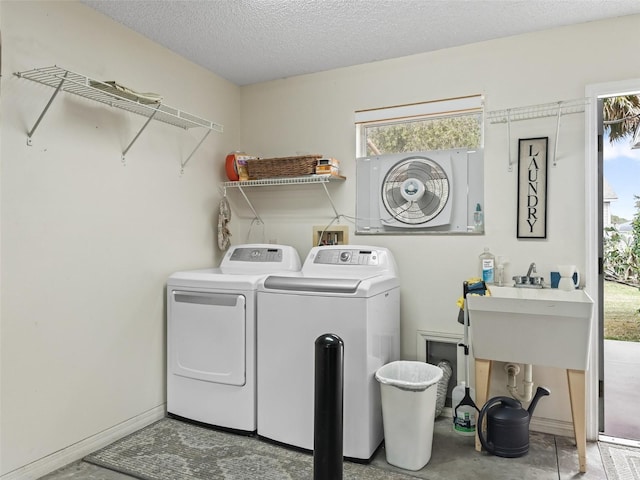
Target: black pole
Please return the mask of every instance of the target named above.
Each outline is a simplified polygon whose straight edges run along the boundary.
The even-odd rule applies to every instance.
[[[342,480],[343,476],[343,371],[344,343],[336,334],[323,334],[315,340],[315,381],[314,404],[314,480]]]

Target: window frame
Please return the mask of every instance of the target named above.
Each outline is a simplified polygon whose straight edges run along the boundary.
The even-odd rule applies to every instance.
[[[466,147],[479,148],[484,148],[484,96],[477,94],[467,96],[431,101],[362,110],[356,111],[354,115],[356,128],[356,157],[362,157],[367,156],[367,128],[372,127],[389,126],[426,120],[435,120],[441,118],[450,118],[455,116],[480,115],[480,145]],[[401,153],[399,152],[384,152],[388,153]]]

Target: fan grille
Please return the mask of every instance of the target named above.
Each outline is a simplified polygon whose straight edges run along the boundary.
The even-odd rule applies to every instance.
[[[398,162],[389,170],[384,179],[381,193],[384,206],[388,213],[396,220],[405,224],[416,225],[428,222],[440,214],[446,205],[450,194],[450,183],[446,173],[438,163],[426,157],[409,157]],[[417,183],[425,187],[423,192],[421,188],[416,190]]]

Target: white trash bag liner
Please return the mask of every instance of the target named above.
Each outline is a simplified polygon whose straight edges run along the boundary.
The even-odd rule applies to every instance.
[[[376,371],[375,378],[382,384],[390,385],[404,390],[417,391],[421,391],[438,382],[443,377],[443,371],[438,367],[424,362],[414,361],[395,361],[381,367]]]
[[[410,361],[396,361],[383,366],[377,370],[375,377],[380,383],[386,461],[390,464],[403,469],[416,471],[421,469],[430,461],[432,448],[437,392],[437,384],[444,374],[441,368],[424,362]]]

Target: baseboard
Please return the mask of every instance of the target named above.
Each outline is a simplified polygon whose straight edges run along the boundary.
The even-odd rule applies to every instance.
[[[81,459],[85,456],[156,421],[165,417],[166,411],[166,403],[154,408],[101,432],[24,466],[0,476],[0,480],[35,480],[62,467]]]
[[[554,419],[536,417],[532,417],[530,424],[530,430],[533,431],[547,434],[573,438],[574,436],[573,423]],[[443,407],[440,417],[453,418],[453,410],[449,407]]]
[[[543,433],[567,437],[574,437],[573,423],[571,422],[533,416],[530,425],[530,430]]]
[[[574,437],[573,423],[571,422],[539,417],[532,417],[530,424],[530,430],[533,431],[553,435],[568,437]],[[449,407],[444,407],[440,416],[443,417],[453,418],[453,410]]]

